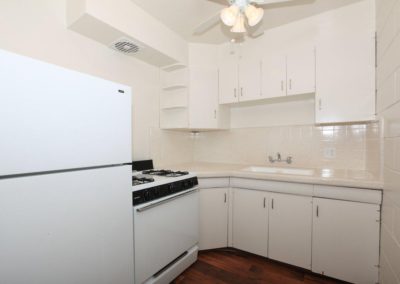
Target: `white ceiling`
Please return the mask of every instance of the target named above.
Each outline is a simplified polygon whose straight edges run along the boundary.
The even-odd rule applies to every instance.
[[[219,23],[201,35],[194,35],[193,31],[198,25],[212,17],[227,5],[228,0],[132,0],[133,2],[166,25],[172,30],[176,32],[189,42],[213,43],[216,44],[226,42],[235,36],[221,23]],[[286,3],[263,6],[265,10],[263,22],[256,27],[257,32],[304,18],[326,11],[357,2],[362,0],[294,0],[294,1]]]

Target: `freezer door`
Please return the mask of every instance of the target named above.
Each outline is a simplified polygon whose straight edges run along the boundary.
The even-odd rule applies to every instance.
[[[112,283],[125,284],[133,284],[133,228],[131,196],[131,168],[128,166],[118,167],[9,179],[0,179],[0,283],[17,284],[25,283],[36,284],[108,284]]]
[[[125,163],[131,161],[131,97],[130,88],[122,85],[17,55],[0,50],[0,76],[1,80],[0,89],[0,176],[27,173]]]

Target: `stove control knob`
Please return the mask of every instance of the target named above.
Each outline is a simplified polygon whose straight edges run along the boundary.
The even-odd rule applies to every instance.
[[[144,195],[144,200],[146,201],[150,200],[151,197],[150,192],[146,190],[146,192],[145,190],[143,197]]]

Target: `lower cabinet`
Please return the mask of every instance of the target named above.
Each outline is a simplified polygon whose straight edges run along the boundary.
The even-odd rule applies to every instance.
[[[307,197],[284,194],[278,194],[272,193],[270,197],[269,224],[269,258],[300,267],[311,269],[312,221],[312,197]]]
[[[233,188],[231,189],[223,188],[201,189],[200,194],[200,249],[208,249],[231,246],[235,248],[313,271],[313,272],[353,283],[368,284],[378,283],[380,226],[380,206],[382,198],[381,191],[362,189],[327,186],[314,186],[312,195],[308,192],[302,193],[309,196],[297,195],[293,192],[301,192],[300,187],[295,184],[279,184],[271,182],[263,184],[255,180],[253,184],[243,182],[243,186],[252,186],[256,189]],[[284,191],[289,193],[276,193],[271,190]],[[232,243],[228,242],[228,233],[232,238]],[[230,194],[233,199],[229,200]]]
[[[313,198],[313,204],[314,210],[312,252],[312,271],[321,274],[340,279],[354,283],[378,283],[379,251],[380,205],[318,198]]]
[[[233,247],[252,253],[267,257],[268,255],[268,192],[234,188],[233,191],[233,206],[232,210],[233,214],[233,229],[232,227],[233,235],[232,239],[233,241]]]
[[[200,227],[199,246],[200,250],[203,250],[228,247],[228,211],[229,207],[228,203],[229,193],[229,188],[210,188],[208,189],[200,189],[200,193],[199,197],[200,201]]]

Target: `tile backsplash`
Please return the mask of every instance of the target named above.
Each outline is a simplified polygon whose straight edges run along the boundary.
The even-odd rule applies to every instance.
[[[226,131],[208,132],[200,133],[194,141],[194,147],[193,160],[201,162],[211,162],[241,164],[271,165],[268,159],[269,154],[275,157],[277,152],[281,153],[283,158],[289,156],[293,157],[292,167],[312,167],[338,169],[368,170],[376,174],[380,173],[380,132],[378,123],[370,123],[366,124],[360,124],[329,126],[316,126],[312,125],[233,129]]]
[[[295,167],[366,170],[380,176],[381,157],[380,153],[381,149],[379,123],[375,123],[328,126],[305,125],[301,126],[284,126],[253,128],[244,128],[221,131],[202,132],[195,135],[185,132],[153,130],[151,139],[152,143],[151,147],[152,155],[156,165],[160,167],[174,164],[196,162],[226,163],[233,164],[266,165],[272,165],[268,160],[269,155],[276,157],[277,151],[281,153],[283,158],[293,156],[293,162],[290,166]],[[280,166],[289,166],[282,163]]]

